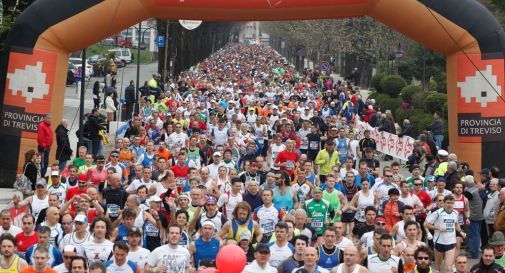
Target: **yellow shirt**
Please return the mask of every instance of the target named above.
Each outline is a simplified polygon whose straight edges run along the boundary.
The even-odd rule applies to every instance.
[[[339,158],[338,153],[335,149],[333,152],[330,159],[330,156],[327,150],[325,149],[324,149],[320,151],[319,152],[316,157],[315,162],[319,167],[319,174],[322,175],[328,175],[333,167],[337,165],[339,165]]]

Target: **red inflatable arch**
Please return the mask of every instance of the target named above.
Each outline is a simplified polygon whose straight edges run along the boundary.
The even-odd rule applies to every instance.
[[[244,1],[224,0],[37,0],[18,18],[6,41],[6,49],[2,58],[0,86],[4,91],[0,96],[1,118],[0,143],[3,155],[0,159],[0,185],[11,186],[16,172],[22,164],[24,152],[36,147],[36,125],[44,113],[52,112],[55,120],[59,120],[62,116],[68,53],[77,51],[147,18],[190,19],[209,21],[235,21],[320,19],[369,16],[393,28],[414,40],[447,56],[447,80],[449,99],[449,123],[450,146],[458,155],[460,160],[468,161],[475,171],[482,166],[496,165],[505,167],[502,155],[505,151],[504,139],[505,103],[503,99],[505,36],[503,30],[490,12],[475,0],[248,0]]]

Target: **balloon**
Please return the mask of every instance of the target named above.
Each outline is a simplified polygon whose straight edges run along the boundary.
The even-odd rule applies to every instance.
[[[247,261],[246,256],[243,249],[235,245],[225,245],[218,253],[216,259],[216,265],[220,272],[233,273],[241,273],[245,266]]]
[[[199,273],[219,273],[219,270],[216,268],[204,268],[206,269],[202,269],[197,272]]]

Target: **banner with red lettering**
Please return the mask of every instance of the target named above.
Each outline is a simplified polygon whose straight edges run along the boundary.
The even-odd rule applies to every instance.
[[[356,127],[359,131],[361,136],[364,136],[364,131],[368,129],[370,132],[370,137],[376,141],[377,151],[394,157],[403,160],[407,160],[410,155],[412,154],[413,150],[414,139],[407,136],[399,137],[396,135],[385,132],[381,132],[376,128],[374,128],[367,123],[362,121],[358,117],[355,122],[357,122]]]

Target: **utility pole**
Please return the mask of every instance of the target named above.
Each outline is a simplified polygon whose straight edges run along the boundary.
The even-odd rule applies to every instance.
[[[168,42],[169,24],[169,20],[167,20],[166,23],[165,41],[164,54],[164,59],[163,76],[163,81],[165,81],[167,77],[167,72],[168,54]]]
[[[136,114],[139,113],[139,89],[140,73],[140,69],[141,41],[141,36],[142,22],[139,22],[138,29],[138,34],[137,41],[138,39],[137,48],[137,68],[136,81],[135,100],[133,112]],[[126,117],[127,121],[130,117]]]
[[[79,111],[80,109],[79,116],[79,136],[78,147],[82,146],[86,146],[83,140],[84,112],[85,87],[86,67],[86,49],[85,47],[82,51],[82,63],[81,68],[82,66],[81,73],[81,87],[80,100]]]

